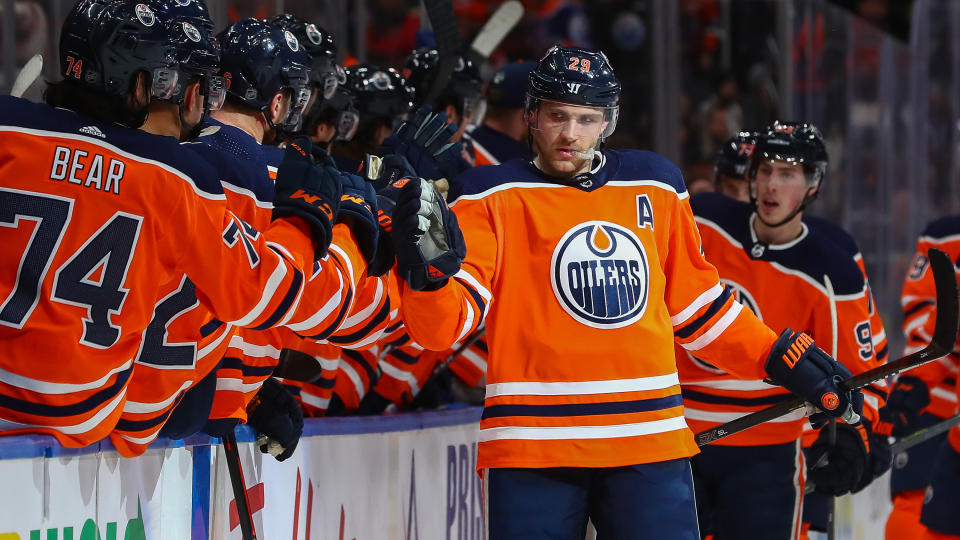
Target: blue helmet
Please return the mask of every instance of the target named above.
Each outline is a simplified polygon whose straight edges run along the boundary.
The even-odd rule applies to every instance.
[[[408,86],[403,76],[393,68],[383,68],[370,64],[358,64],[345,69],[346,79],[344,86],[356,99],[356,107],[360,115],[360,122],[365,123],[376,118],[385,118],[397,122],[412,109],[414,100],[414,91],[412,87]]]
[[[310,97],[309,85],[310,57],[293,33],[270,26],[258,19],[248,18],[234,23],[218,36],[222,48],[221,61],[221,72],[227,82],[227,94],[248,106],[264,112],[268,122],[272,123],[267,110],[275,95],[288,88],[294,90],[288,115],[280,124],[285,129],[295,130],[300,121],[302,112]]]
[[[615,128],[619,109],[618,105],[621,87],[606,56],[601,52],[579,47],[570,47],[555,45],[539,60],[536,66],[530,73],[527,86],[525,109],[528,121],[532,128],[536,129],[536,116],[530,113],[538,109],[541,101],[550,101],[588,107],[604,108],[604,119],[606,126],[600,135],[601,142],[612,134]]]
[[[748,171],[755,145],[760,134],[758,132],[742,131],[732,137],[717,150],[714,161],[714,174],[717,181],[721,175],[741,180],[746,180]]]
[[[533,98],[594,107],[617,107],[619,98],[621,87],[606,56],[601,52],[579,47],[568,47],[556,45],[549,50],[539,61],[529,76],[527,90],[527,94]]]
[[[331,99],[340,81],[338,66],[336,62],[337,48],[331,34],[321,27],[290,14],[280,14],[267,19],[267,24],[291,32],[299,41],[311,57],[310,72],[310,80],[316,87],[315,91],[321,91],[323,99]]]
[[[408,85],[414,88],[417,107],[424,105],[431,105],[437,108],[439,104],[448,104],[453,103],[458,113],[463,117],[462,121],[470,125],[479,125],[482,121],[486,106],[485,100],[482,93],[483,81],[476,67],[470,60],[462,56],[458,57],[455,67],[436,102],[428,104],[424,102],[436,78],[440,62],[440,54],[437,48],[422,47],[417,49],[407,58],[403,73]]]
[[[154,76],[154,81],[165,78],[159,70],[175,68],[182,49],[192,43],[182,31],[178,34],[175,25],[169,24],[144,3],[120,2],[113,0],[80,0],[65,18],[59,42],[60,70],[65,79],[71,79],[110,95],[124,95],[129,91],[138,73],[144,71]],[[166,94],[158,97],[169,97],[172,89],[161,84],[153,93]]]
[[[220,69],[220,46],[213,33],[213,23],[205,3],[201,0],[143,0],[143,3],[153,10],[158,16],[165,20],[177,42],[183,46],[178,47],[177,66],[180,83],[185,85],[194,77],[201,77],[201,92],[206,98],[206,106],[211,110],[219,109],[225,98],[225,81],[217,74]],[[178,103],[183,102],[182,89],[175,93],[173,100]]]

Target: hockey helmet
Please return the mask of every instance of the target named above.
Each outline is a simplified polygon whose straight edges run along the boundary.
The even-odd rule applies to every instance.
[[[618,105],[621,87],[606,56],[601,52],[579,47],[571,47],[555,45],[538,61],[536,68],[529,74],[525,104],[525,113],[530,127],[537,130],[537,115],[531,114],[538,109],[541,101],[551,101],[581,106],[603,108],[605,126],[600,136],[601,142],[615,131],[618,113]]]
[[[227,84],[227,93],[241,102],[255,109],[266,112],[275,95],[289,88],[293,93],[288,114],[281,122],[279,128],[296,131],[310,97],[309,78],[311,58],[292,32],[273,27],[258,19],[248,18],[236,22],[221,33],[218,38],[222,48],[221,69]]]

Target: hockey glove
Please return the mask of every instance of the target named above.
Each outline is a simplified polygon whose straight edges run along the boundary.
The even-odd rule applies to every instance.
[[[864,418],[864,422],[853,425],[838,422],[836,443],[831,445],[829,441],[829,427],[822,429],[816,441],[805,451],[809,467],[808,478],[815,486],[815,491],[824,495],[833,496],[859,492],[888,469],[892,459],[889,445],[883,436],[872,433],[870,421]]]
[[[403,167],[401,162],[388,161],[386,157],[391,155],[402,156],[413,170],[416,175],[429,180],[444,178],[451,180],[460,173],[469,168],[469,164],[462,157],[462,143],[450,141],[457,130],[456,124],[447,123],[447,115],[442,112],[433,115],[431,106],[427,105],[419,108],[411,119],[403,123],[397,130],[383,141],[379,153],[385,160],[382,176],[393,177],[398,176],[392,168]],[[410,173],[404,172],[404,176]]]
[[[309,138],[297,138],[287,145],[283,161],[278,170],[275,188],[273,219],[291,216],[301,218],[311,226],[315,250],[315,257],[319,259],[325,254],[332,238],[332,228],[334,219],[337,214],[341,196],[340,172],[329,155],[321,163],[314,164],[311,155],[312,146]]]
[[[379,237],[376,194],[372,185],[359,176],[341,171],[340,175],[342,192],[337,218],[337,222],[342,222],[349,226],[368,265],[373,259],[377,249]]]
[[[889,394],[885,405],[879,411],[880,424],[876,427],[878,432],[897,437],[908,435],[919,428],[916,423],[920,414],[930,403],[930,395],[926,383],[921,379],[908,375],[901,375],[895,383]]]
[[[443,286],[451,276],[457,273],[466,254],[466,246],[455,215],[447,206],[444,200],[427,181],[417,178],[405,179],[393,184],[400,189],[392,218],[393,228],[392,237],[396,254],[398,275],[414,290],[435,290]]]
[[[256,443],[261,452],[271,454],[279,461],[283,461],[292,456],[302,434],[303,426],[303,416],[301,407],[291,393],[277,379],[267,378],[247,409],[248,418],[247,423],[256,430],[258,437]]]
[[[839,383],[851,377],[850,371],[819,348],[807,334],[793,331],[788,328],[782,332],[772,348],[765,366],[765,370],[772,381],[818,407],[823,412],[812,415],[809,420],[815,428],[821,425],[829,418],[843,417],[851,423],[856,423],[862,413],[863,397],[859,391],[848,391],[840,388]]]
[[[368,267],[368,274],[372,276],[383,276],[393,267],[395,260],[395,252],[392,239],[392,217],[396,204],[396,198],[399,194],[399,189],[389,186],[377,195],[377,216],[379,228],[379,240],[376,252]]]

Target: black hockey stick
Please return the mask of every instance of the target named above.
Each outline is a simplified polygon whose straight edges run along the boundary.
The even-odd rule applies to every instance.
[[[485,326],[478,329],[472,334],[456,349],[442,361],[436,365],[430,378],[434,377],[450,366],[453,361],[465,352],[481,338],[485,335],[486,328]]]
[[[448,84],[451,76],[461,58],[462,49],[456,15],[451,0],[422,0],[425,9],[436,40],[439,57],[439,61],[435,78],[426,96],[416,96],[417,103],[421,105],[432,104]]]
[[[246,487],[237,446],[235,432],[231,431],[222,437],[228,470],[236,504],[241,532],[244,540],[256,540],[257,538],[252,515],[249,508],[249,503],[247,498]]]
[[[890,450],[892,455],[902,452],[927,441],[947,431],[955,426],[960,425],[960,413],[930,426],[918,430],[906,436],[900,438],[890,445]],[[815,485],[812,483],[807,483],[805,487],[805,493],[809,493],[815,490]]]
[[[891,453],[895,455],[906,450],[929,440],[947,431],[955,426],[960,425],[960,414],[957,414],[925,428],[922,428],[910,434],[900,438],[890,446]]]
[[[942,251],[932,248],[927,253],[936,288],[937,312],[935,327],[931,343],[924,349],[859,374],[839,384],[844,389],[855,390],[903,371],[911,369],[947,355],[954,347],[960,326],[960,296],[954,264],[948,255]],[[697,446],[704,446],[723,438],[780,417],[805,406],[806,402],[799,398],[794,398],[696,434]]]

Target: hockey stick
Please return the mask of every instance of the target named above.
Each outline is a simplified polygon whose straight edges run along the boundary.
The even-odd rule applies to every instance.
[[[481,338],[485,335],[486,328],[485,326],[478,329],[472,334],[456,349],[447,357],[434,368],[431,378],[434,377],[450,366],[453,361],[465,352]]]
[[[436,75],[426,97],[416,96],[417,102],[421,105],[433,103],[448,84],[451,76],[457,65],[462,51],[459,31],[456,16],[451,0],[422,0],[435,36],[439,57]]]
[[[226,457],[228,470],[236,504],[241,532],[244,540],[256,540],[257,538],[252,516],[249,509],[249,503],[247,498],[245,482],[238,451],[235,433],[232,431],[222,437],[223,444]]]
[[[43,64],[43,58],[41,54],[36,54],[28,60],[26,64],[22,67],[14,81],[10,93],[11,96],[21,98],[26,91],[36,80],[41,75]]]
[[[906,436],[900,438],[890,446],[891,455],[896,455],[946,432],[952,428],[960,424],[960,413],[930,426],[918,430]],[[805,494],[815,490],[815,485],[812,483],[807,483],[805,487]]]
[[[900,438],[890,446],[891,454],[897,454],[931,439],[941,434],[946,432],[955,426],[960,425],[960,414],[957,414],[925,428],[920,429],[906,436]]]
[[[826,273],[824,279],[825,288],[828,294],[828,298],[831,318],[832,336],[832,357],[837,358],[838,340],[838,319],[835,292],[829,277]],[[827,530],[828,540],[836,540],[836,526],[835,528],[836,516],[837,500],[836,496],[831,496],[828,503]],[[831,452],[835,449],[837,441],[837,419],[832,419],[827,426],[828,445]],[[828,456],[829,453],[823,455]]]
[[[947,254],[932,247],[927,253],[936,288],[937,314],[933,336],[930,344],[924,349],[864,372],[840,383],[841,388],[851,390],[859,389],[871,383],[924,364],[947,355],[951,352],[956,342],[960,323],[960,301],[954,264]],[[805,407],[806,402],[799,398],[794,398],[696,434],[697,446],[704,446],[720,439],[783,416],[795,410]]]
[[[476,66],[488,60],[493,51],[503,40],[506,36],[520,21],[524,14],[524,8],[518,0],[508,0],[500,5],[487,21],[476,36],[470,46],[467,56]]]

